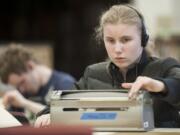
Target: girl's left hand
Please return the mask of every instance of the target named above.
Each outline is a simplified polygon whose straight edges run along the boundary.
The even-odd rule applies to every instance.
[[[122,83],[122,87],[128,89],[130,89],[128,96],[131,99],[136,99],[136,98],[138,95],[139,90],[146,90],[150,92],[161,92],[165,91],[165,87],[164,83],[158,80],[153,79],[149,77],[144,76],[140,76],[134,81],[136,82],[130,83]]]

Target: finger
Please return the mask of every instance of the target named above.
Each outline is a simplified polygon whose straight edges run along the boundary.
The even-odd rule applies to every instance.
[[[40,127],[37,125],[39,125],[37,119],[34,124],[34,127],[36,128]]]
[[[40,125],[40,127],[47,127],[50,123],[50,117],[47,113],[46,115],[42,115],[41,121],[42,121]]]
[[[46,122],[46,126],[49,125],[50,125],[50,114],[47,114],[46,117],[47,121]]]
[[[134,93],[132,97],[133,100],[137,99],[138,95],[138,91],[137,93]]]
[[[133,99],[137,97],[138,93],[138,92],[141,88],[143,84],[141,81],[137,80],[138,81],[134,82],[129,92],[128,97],[131,99]]]
[[[40,128],[42,124],[42,121],[37,121],[34,126],[36,128]]]
[[[44,116],[44,121],[43,121],[41,126],[43,127],[48,125],[48,122],[49,118],[45,117]]]
[[[37,121],[36,119],[34,126],[35,128],[39,128],[41,125],[41,121],[42,123],[41,118],[40,116],[38,119],[37,117]]]
[[[132,87],[133,83],[122,83],[121,85],[123,88],[130,89]]]
[[[50,118],[48,118],[47,125],[50,125]]]

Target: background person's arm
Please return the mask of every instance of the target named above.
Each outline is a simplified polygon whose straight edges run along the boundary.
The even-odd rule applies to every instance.
[[[3,99],[2,98],[4,106],[7,107],[11,105],[12,106],[16,107],[20,107],[28,110],[36,114],[45,108],[45,105],[43,105],[39,103],[26,99],[20,92],[16,90],[11,90],[13,91],[8,91],[8,92],[4,94]]]

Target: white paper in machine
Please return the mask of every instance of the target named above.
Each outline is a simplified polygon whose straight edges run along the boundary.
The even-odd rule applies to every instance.
[[[146,131],[150,130],[154,128],[154,119],[152,105],[152,100],[149,94],[145,91],[140,94],[136,100],[129,100],[127,90],[120,89],[122,90],[82,90],[60,91],[54,91],[51,98],[51,103],[50,112],[51,120],[52,124],[66,124],[70,125],[71,124],[80,124],[93,126],[94,130],[101,131]]]

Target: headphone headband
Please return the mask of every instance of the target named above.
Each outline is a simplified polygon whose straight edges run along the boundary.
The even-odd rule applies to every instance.
[[[136,12],[136,13],[139,17],[141,21],[141,28],[142,26],[141,31],[141,43],[142,47],[146,47],[147,43],[149,39],[149,35],[147,34],[145,25],[143,16],[140,14],[138,10],[131,6],[127,5],[126,6],[130,8],[134,11]]]

